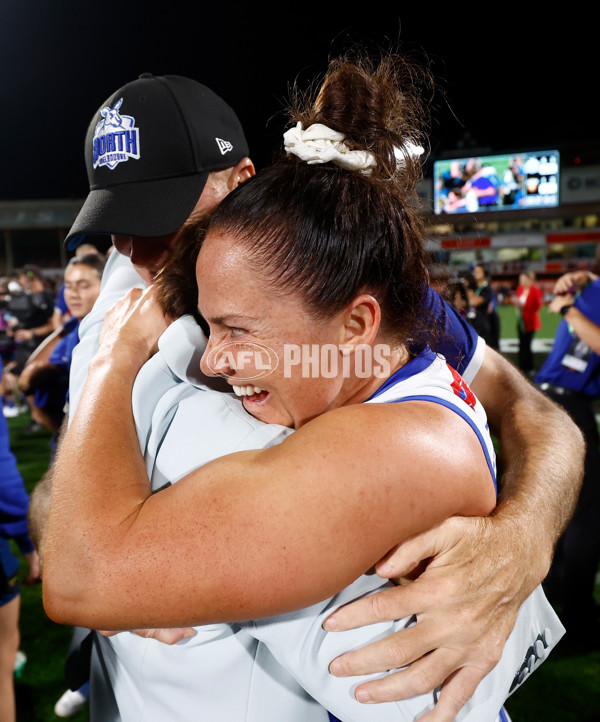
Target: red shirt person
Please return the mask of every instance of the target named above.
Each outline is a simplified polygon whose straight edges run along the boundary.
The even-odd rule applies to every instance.
[[[532,348],[532,342],[535,332],[541,329],[541,323],[540,310],[543,304],[543,292],[535,283],[535,275],[533,271],[523,271],[519,277],[519,286],[517,287],[515,304],[519,312],[518,326],[519,346],[518,365],[523,372],[528,373],[533,371],[534,362]]]

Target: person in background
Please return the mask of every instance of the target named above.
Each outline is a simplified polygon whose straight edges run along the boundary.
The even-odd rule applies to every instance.
[[[499,180],[494,168],[488,165],[483,165],[479,159],[475,161],[470,161],[467,166],[468,179],[462,189],[463,195],[467,198],[472,197],[476,202],[476,207],[472,207],[468,210],[475,210],[479,208],[484,208],[489,209],[494,207],[498,204],[499,198]]]
[[[26,266],[18,272],[17,279],[22,291],[12,294],[8,302],[5,317],[8,321],[7,333],[14,341],[13,359],[5,365],[5,381],[7,389],[13,394],[12,403],[17,410],[10,415],[15,415],[30,408],[26,399],[18,390],[18,378],[30,356],[53,330],[52,319],[54,304],[54,294],[40,269],[34,266]],[[33,419],[26,432],[34,432],[41,428]]]
[[[64,296],[65,285],[64,281],[59,288],[56,295],[52,324],[55,330],[61,328],[64,323],[69,320],[70,314]],[[93,244],[87,243],[83,243],[75,250],[75,256],[79,257],[90,254],[96,254],[101,255],[99,250]]]
[[[549,304],[548,311],[562,315],[551,352],[535,377],[535,384],[544,393],[567,411],[583,433],[586,441],[585,472],[580,495],[575,512],[566,530],[558,542],[556,553],[545,587],[551,600],[561,605],[561,616],[572,633],[564,643],[576,651],[600,650],[600,627],[599,608],[594,596],[596,576],[600,566],[600,442],[594,404],[600,397],[600,281],[595,273],[582,271],[563,275],[555,285],[556,296]]]
[[[468,319],[469,310],[469,298],[466,286],[462,279],[458,278],[448,282],[446,296],[462,318]]]
[[[15,662],[20,640],[19,625],[20,593],[18,579],[18,571],[19,563],[10,546],[9,541],[12,538],[28,562],[29,570],[23,584],[34,584],[40,581],[40,566],[38,557],[28,533],[27,514],[29,499],[13,453],[10,448],[10,442],[8,426],[4,415],[0,415],[0,721],[5,722],[16,722],[16,708],[14,690],[14,676]],[[2,383],[3,367],[0,359],[0,384]]]
[[[55,343],[48,347],[48,352],[41,357],[37,357],[27,365],[19,378],[19,386],[27,393],[33,394],[32,415],[53,433],[51,444],[51,460],[55,452],[62,423],[68,403],[68,380],[73,351],[79,340],[79,323],[91,310],[99,294],[103,269],[105,264],[103,256],[92,246],[84,244],[81,250],[94,249],[87,253],[77,253],[69,262],[65,270],[63,287],[68,318],[55,333]],[[89,682],[86,682],[77,689],[67,689],[55,704],[54,713],[60,717],[70,717],[84,707],[89,697]]]
[[[36,348],[53,330],[52,319],[55,297],[40,269],[33,266],[26,266],[19,272],[18,280],[23,292],[12,297],[8,306],[8,311],[12,317],[9,321],[9,327],[14,337],[16,345],[15,359],[16,363],[11,372],[17,375],[21,372],[29,356]]]
[[[47,343],[35,357],[28,362],[18,379],[19,387],[22,392],[32,397],[32,417],[52,432],[53,436],[52,448],[54,450],[59,430],[61,426],[68,394],[68,384],[72,353],[79,340],[78,334],[80,321],[90,312],[99,294],[104,262],[103,256],[97,252],[85,255],[77,254],[68,262],[64,275],[64,295],[69,317],[55,333],[51,343]]]
[[[10,314],[8,311],[8,307],[12,294],[21,292],[21,288],[16,279],[9,276],[5,276],[0,279],[0,359],[5,367],[14,360],[15,343],[13,335],[9,329],[9,322]],[[2,394],[2,409],[3,415],[7,418],[13,418],[19,415],[20,411],[19,407],[15,402],[15,389],[4,383]]]
[[[524,373],[529,375],[534,369],[534,363],[532,343],[535,332],[541,329],[541,323],[540,310],[543,304],[543,294],[541,288],[535,284],[535,273],[530,270],[520,272],[519,281],[514,300],[514,304],[518,312],[518,319],[517,328],[519,341],[518,366]]]
[[[481,262],[474,266],[472,274],[473,282],[468,285],[468,295],[471,312],[467,317],[477,332],[491,348],[498,350],[499,346],[499,318],[497,313],[495,296],[487,269]]]

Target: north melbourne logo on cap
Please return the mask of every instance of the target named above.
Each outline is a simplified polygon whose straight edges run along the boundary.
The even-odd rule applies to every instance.
[[[231,152],[233,149],[233,145],[229,142],[225,140],[219,138],[215,138],[220,151],[223,156],[228,152]]]
[[[93,140],[93,167],[105,166],[112,170],[121,162],[140,158],[139,130],[135,125],[135,118],[118,113],[124,99],[120,98],[112,108],[107,106],[100,110],[103,119],[96,124]]]

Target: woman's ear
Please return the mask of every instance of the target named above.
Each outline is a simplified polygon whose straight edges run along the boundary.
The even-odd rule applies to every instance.
[[[381,309],[379,303],[373,296],[366,294],[361,294],[351,302],[344,313],[344,345],[355,348],[360,345],[369,344],[373,343],[379,331],[381,323]]]

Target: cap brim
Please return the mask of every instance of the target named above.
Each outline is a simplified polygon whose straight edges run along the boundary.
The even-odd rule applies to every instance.
[[[204,188],[209,172],[160,180],[119,185],[109,188],[90,191],[65,240],[65,246],[72,251],[83,241],[86,234],[105,234],[154,237],[166,235],[179,229],[191,214]]]

